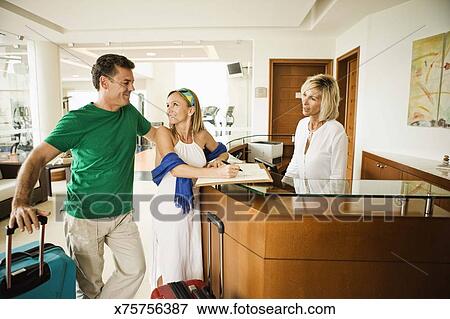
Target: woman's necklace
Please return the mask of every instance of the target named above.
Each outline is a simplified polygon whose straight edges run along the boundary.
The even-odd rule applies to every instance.
[[[308,127],[309,134],[308,135],[307,140],[305,145],[304,154],[306,154],[308,150],[311,143],[312,138],[313,134],[317,129],[323,125],[324,121],[320,121],[316,124],[318,125],[313,129],[313,126],[311,122],[309,122]]]
[[[309,142],[311,140],[314,132],[318,130],[318,128],[319,128],[323,125],[324,121],[319,121],[314,129],[313,126],[312,122],[309,122],[308,129],[309,133],[308,138]]]

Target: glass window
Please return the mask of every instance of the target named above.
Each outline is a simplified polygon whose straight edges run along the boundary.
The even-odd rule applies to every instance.
[[[7,156],[11,151],[20,153],[30,151],[33,145],[32,131],[32,121],[30,105],[29,76],[27,48],[26,42],[9,35],[0,35],[0,152],[3,157]]]

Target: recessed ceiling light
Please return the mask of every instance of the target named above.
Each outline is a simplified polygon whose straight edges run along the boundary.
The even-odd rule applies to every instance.
[[[73,76],[72,74],[72,77],[77,78],[80,76],[78,74],[74,74]]]
[[[153,52],[147,52],[146,55],[149,56],[156,56],[157,54]]]

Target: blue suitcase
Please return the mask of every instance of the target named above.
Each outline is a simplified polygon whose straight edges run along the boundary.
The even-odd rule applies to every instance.
[[[67,256],[62,248],[49,243],[44,244],[46,217],[38,216],[41,223],[40,232],[40,241],[27,244],[12,250],[12,236],[15,229],[6,228],[6,253],[0,253],[0,298],[35,299],[74,299],[76,291],[75,283],[76,279],[76,269],[74,261],[68,256]]]

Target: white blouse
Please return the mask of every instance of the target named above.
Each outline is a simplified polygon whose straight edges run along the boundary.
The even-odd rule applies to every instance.
[[[308,128],[309,122],[309,116],[300,120],[297,126],[295,136],[294,153],[285,175],[304,179],[345,179],[346,173],[348,139],[343,126],[338,121],[334,120],[327,121],[312,134],[309,147],[305,155],[304,151],[308,136],[310,132]]]

